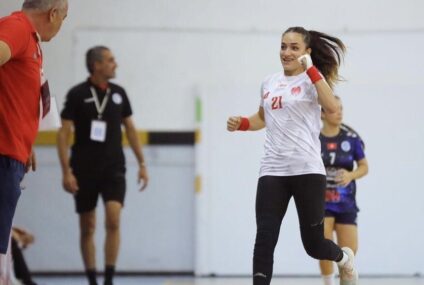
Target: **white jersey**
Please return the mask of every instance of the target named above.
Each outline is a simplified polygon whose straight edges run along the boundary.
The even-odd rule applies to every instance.
[[[265,152],[261,162],[260,176],[289,176],[305,174],[321,174],[325,175],[325,170],[321,156],[321,150],[319,137],[320,131],[320,122],[321,110],[318,100],[318,95],[315,87],[305,72],[295,76],[285,76],[283,72],[272,75],[266,78],[262,85],[260,106],[264,108],[266,128]]]

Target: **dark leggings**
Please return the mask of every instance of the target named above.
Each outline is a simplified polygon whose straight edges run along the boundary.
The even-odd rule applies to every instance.
[[[316,259],[337,261],[342,258],[342,250],[333,242],[324,238],[324,233],[323,226],[325,207],[325,196],[326,179],[324,175],[316,174],[304,174],[306,175],[288,176],[264,176],[259,179],[258,184],[256,200],[256,214],[257,232],[254,250],[253,265],[253,285],[270,285],[273,269],[273,262],[274,250],[278,240],[282,220],[286,212],[290,200],[293,195],[297,211],[299,220],[302,242],[307,254]]]
[[[23,254],[16,241],[12,237],[12,256],[14,265],[14,269],[17,280],[18,279],[22,281],[24,285],[37,285],[32,280],[30,271],[29,270],[25,260]]]

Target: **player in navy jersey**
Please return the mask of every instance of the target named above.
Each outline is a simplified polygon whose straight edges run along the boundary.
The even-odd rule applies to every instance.
[[[227,131],[255,131],[266,127],[265,149],[260,168],[256,199],[256,220],[257,228],[253,259],[253,285],[269,285],[272,279],[274,251],[278,240],[281,224],[291,198],[294,199],[299,219],[302,242],[306,252],[315,259],[336,261],[339,266],[341,285],[356,285],[359,278],[354,266],[354,252],[348,248],[341,248],[332,241],[324,238],[324,224],[325,202],[323,198],[326,190],[326,174],[321,155],[319,136],[320,130],[321,107],[329,113],[336,113],[340,106],[331,88],[338,80],[338,68],[345,49],[343,42],[332,36],[316,31],[308,31],[301,27],[291,27],[283,33],[281,41],[280,58],[283,70],[267,77],[262,84],[259,110],[250,117],[232,116],[227,120]]]
[[[356,253],[358,245],[357,226],[357,212],[359,211],[356,201],[356,180],[366,175],[368,171],[368,164],[364,152],[364,143],[358,134],[351,128],[342,123],[343,115],[343,109],[340,99],[337,97],[340,107],[338,112],[330,114],[323,111],[322,114],[323,127],[320,134],[321,146],[321,153],[327,175],[326,204],[326,209],[324,225],[325,238],[333,240],[334,231],[336,233],[338,245],[342,247],[346,246],[352,249]],[[320,263],[321,274],[325,285],[334,285],[333,261],[321,260]]]

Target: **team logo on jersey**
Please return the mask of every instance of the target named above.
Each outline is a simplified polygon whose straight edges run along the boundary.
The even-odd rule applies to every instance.
[[[263,99],[267,99],[270,93],[269,91],[267,92],[263,95]]]
[[[112,96],[112,101],[116,104],[118,105],[122,103],[123,100],[121,95],[117,93],[114,93]]]
[[[349,141],[343,141],[341,144],[341,149],[346,152],[350,151],[351,147],[351,145]]]
[[[295,87],[294,86],[291,90],[291,94],[293,95],[297,95],[300,94],[301,90],[301,87],[299,86]]]
[[[332,150],[336,150],[337,148],[337,143],[333,142],[334,143],[327,143],[327,150],[331,151]]]

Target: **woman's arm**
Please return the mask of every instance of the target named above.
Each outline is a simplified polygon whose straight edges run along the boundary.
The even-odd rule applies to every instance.
[[[340,107],[334,94],[332,90],[325,80],[320,80],[314,83],[314,85],[317,91],[318,95],[318,101],[321,106],[322,106],[326,113],[330,114],[332,113],[336,113]]]
[[[342,169],[336,178],[336,182],[340,185],[342,186],[346,186],[352,181],[360,178],[364,176],[368,173],[368,163],[366,159],[367,158],[364,158],[358,161],[357,162],[357,168],[350,172],[344,169]]]
[[[311,56],[308,53],[298,58],[298,60],[304,68],[307,74],[310,78],[316,89],[318,94],[318,100],[319,104],[323,107],[326,113],[334,113],[338,111],[339,106],[337,100],[334,95],[333,91],[317,68],[313,64]]]
[[[265,127],[265,124],[264,111],[263,107],[260,107],[257,113],[254,114],[247,118],[248,117],[234,116],[230,117],[227,121],[227,130],[232,132],[237,130],[250,131],[254,131],[259,130]]]

